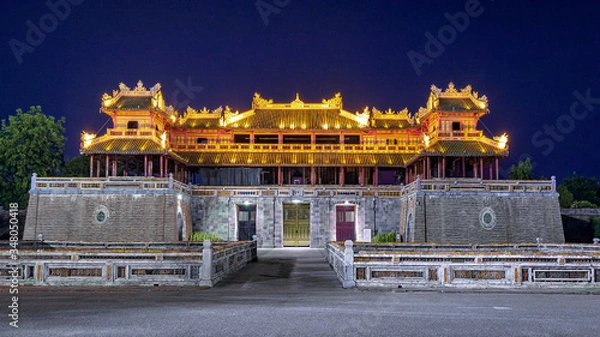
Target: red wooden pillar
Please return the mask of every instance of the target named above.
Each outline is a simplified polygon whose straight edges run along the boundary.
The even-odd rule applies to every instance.
[[[159,162],[160,172],[160,176],[161,178],[164,177],[164,173],[163,160],[164,159],[162,155],[160,156],[159,157]]]
[[[499,162],[498,158],[495,158],[495,162],[496,176],[496,180],[499,180]]]
[[[281,187],[283,180],[283,171],[281,166],[278,166],[278,185],[280,185]]]
[[[465,157],[462,157],[462,177],[465,178],[466,176],[466,162]]]
[[[492,180],[493,178],[493,168],[492,170],[493,166],[491,162],[489,164],[489,180]]]
[[[145,177],[148,176],[148,156],[146,155],[144,155],[144,175]]]
[[[345,180],[345,167],[340,167],[339,176],[340,174],[339,178],[340,186],[344,186]]]
[[[311,170],[310,175],[311,186],[314,186],[316,181],[316,171],[314,166],[311,166]]]
[[[148,171],[149,175],[148,176],[152,177],[153,175],[153,160],[152,156],[149,157],[148,166]]]
[[[93,177],[93,169],[94,159],[94,155],[90,155],[90,178]]]
[[[437,178],[441,178],[441,164],[440,157],[438,157],[437,160]]]
[[[100,162],[99,158],[96,162],[96,177],[99,178],[100,176]]]
[[[109,175],[109,170],[110,162],[109,157],[110,156],[106,155],[105,164],[105,177],[108,177]]]
[[[479,164],[480,170],[480,178],[483,179],[484,170],[483,157],[480,157],[480,166]]]
[[[378,167],[376,166],[374,167],[373,182],[373,186],[376,187],[378,186]]]
[[[442,157],[442,178],[446,178],[445,174],[446,170],[446,157]]]
[[[360,167],[359,170],[359,183],[362,188],[365,184],[365,169],[364,167]]]
[[[112,167],[112,174],[113,176],[117,176],[117,161],[115,156],[113,156]]]
[[[478,177],[478,169],[477,165],[478,166],[477,162],[474,162],[473,165],[473,177],[476,178]]]
[[[126,158],[124,162],[124,172],[123,170],[124,176],[128,176],[128,159]]]
[[[426,156],[426,164],[425,179],[430,179],[431,177],[431,163],[429,155],[427,158]]]

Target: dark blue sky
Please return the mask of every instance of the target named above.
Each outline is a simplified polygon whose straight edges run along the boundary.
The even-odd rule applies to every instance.
[[[346,110],[356,111],[366,106],[399,110],[407,107],[412,112],[425,105],[431,83],[443,88],[451,81],[461,88],[469,84],[481,95],[488,95],[491,113],[482,120],[494,135],[509,133],[510,157],[500,162],[504,170],[527,154],[535,162],[537,175],[565,177],[576,171],[580,175],[598,176],[599,151],[600,75],[599,69],[600,41],[599,4],[595,1],[550,2],[530,1],[422,1],[406,3],[399,1],[310,1],[288,0],[231,1],[131,1],[49,0],[57,5],[55,11],[43,1],[5,1],[0,5],[5,15],[0,23],[2,29],[0,118],[4,118],[18,109],[40,104],[46,114],[67,117],[67,159],[78,154],[79,135],[82,130],[96,132],[108,118],[99,112],[101,94],[118,88],[119,81],[133,87],[139,78],[149,87],[160,81],[168,104],[198,108],[225,105],[241,110],[249,109],[254,91],[280,102],[292,101],[297,91],[304,101],[319,101],[341,90]],[[426,62],[414,67],[408,55],[412,51]],[[428,33],[438,41],[428,43]],[[34,33],[38,29],[46,36],[42,38]],[[193,90],[183,89],[189,81]]]

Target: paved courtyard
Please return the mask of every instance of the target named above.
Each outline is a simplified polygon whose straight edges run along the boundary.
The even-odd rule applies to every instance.
[[[373,291],[343,289],[324,259],[322,249],[261,249],[259,253],[259,262],[248,265],[245,269],[209,290],[192,287],[121,287],[87,288],[21,287],[19,297],[20,316],[18,329],[10,328],[7,315],[9,302],[8,288],[0,288],[0,303],[2,307],[0,322],[0,336],[598,336],[600,327],[600,296],[585,293],[475,292],[407,291],[401,289]]]

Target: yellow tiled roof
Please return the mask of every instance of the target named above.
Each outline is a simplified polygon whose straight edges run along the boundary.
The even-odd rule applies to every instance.
[[[210,129],[216,129],[220,128],[220,123],[219,125],[220,119],[218,118],[211,119],[203,118],[195,118],[191,117],[193,118],[187,118],[181,125],[180,123],[180,127],[187,128]]]
[[[407,120],[393,120],[375,119],[373,123],[372,127],[376,129],[402,129],[411,127],[411,126]]]
[[[439,98],[439,104],[435,110],[448,111],[465,111],[482,110],[486,110],[481,108],[474,103],[472,99],[466,98],[456,97],[458,98],[450,97]]]
[[[128,139],[119,138],[115,139],[110,139],[105,141],[92,144],[87,148],[83,149],[81,153],[86,153],[90,154],[95,153],[133,154],[140,153],[162,153],[167,152],[161,146],[161,145],[150,139]]]
[[[408,162],[413,156],[408,154],[390,154],[368,153],[290,153],[242,152],[175,152],[176,156],[191,165],[217,165],[262,166],[276,166],[280,165],[289,166],[304,166],[308,165],[317,166],[333,166],[340,165],[363,166],[401,166]]]
[[[123,110],[127,109],[140,110],[153,109],[154,107],[152,103],[152,97],[148,96],[122,96],[115,102],[106,108]]]
[[[431,154],[437,154],[449,156],[487,156],[491,155],[495,156],[508,154],[506,149],[501,149],[477,140],[440,140],[425,150],[424,153]]]
[[[356,121],[342,116],[340,109],[303,109],[293,110],[271,109],[259,109],[253,114],[227,127],[233,127],[259,129],[283,129],[310,130],[359,129],[364,128]]]

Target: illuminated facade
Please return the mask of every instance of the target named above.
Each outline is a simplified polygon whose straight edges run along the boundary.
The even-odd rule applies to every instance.
[[[357,113],[344,110],[340,93],[318,103],[304,103],[297,94],[291,103],[276,103],[255,93],[250,110],[240,112],[227,106],[212,110],[187,108],[183,115],[165,104],[159,83],[147,90],[141,81],[132,89],[122,84],[111,95],[103,94],[101,111],[111,117],[113,125],[101,136],[82,133],[81,153],[90,157],[90,178],[33,178],[25,236],[34,239],[39,233],[52,240],[86,240],[90,238],[117,241],[185,241],[192,231],[210,232],[228,241],[257,239],[259,247],[303,246],[322,247],[330,240],[368,241],[377,233],[396,232],[402,242],[525,242],[542,238],[548,242],[564,242],[555,182],[498,181],[498,160],[508,154],[507,135],[487,138],[478,127],[480,118],[488,112],[488,99],[473,92],[470,86],[457,90],[451,82],[444,91],[433,85],[425,106],[414,113],[365,107]],[[56,223],[58,217],[71,220]]]
[[[257,94],[253,97],[251,109],[241,112],[227,106],[212,110],[187,108],[183,115],[170,106],[166,106],[159,83],[147,90],[141,81],[132,89],[121,83],[119,89],[103,96],[101,111],[112,118],[113,127],[100,137],[84,132],[82,136],[81,153],[90,157],[90,177],[126,175],[165,177],[172,172],[176,180],[203,186],[314,185],[361,186],[402,185],[414,181],[419,174],[421,179],[463,178],[498,179],[498,159],[508,154],[507,135],[487,139],[478,128],[479,118],[489,112],[487,97],[478,95],[470,86],[457,90],[451,82],[445,91],[432,85],[426,106],[412,114],[406,109],[398,111],[365,107],[360,113],[344,110],[340,93],[319,103],[304,103],[298,95],[291,103],[276,103]]]

